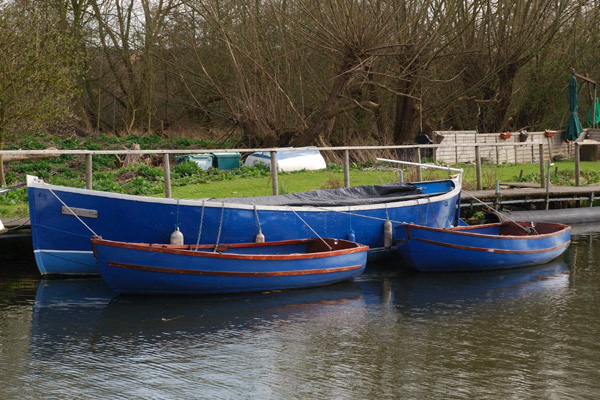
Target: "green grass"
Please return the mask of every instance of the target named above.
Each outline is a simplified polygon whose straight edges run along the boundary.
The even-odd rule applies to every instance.
[[[203,171],[193,163],[184,163],[171,166],[172,196],[180,198],[212,198],[262,196],[272,195],[272,185],[270,173],[265,167],[244,167],[230,171],[215,170]],[[115,168],[113,156],[94,157],[93,189],[99,190],[140,195],[164,196],[164,174],[161,166],[151,166],[144,163],[126,168]],[[23,182],[26,174],[36,175],[53,184],[77,187],[85,187],[83,158],[64,155],[58,158],[11,163],[7,173],[9,184]],[[342,187],[344,179],[342,167],[330,164],[324,171],[304,171],[289,173],[280,173],[278,177],[279,193],[283,194],[318,189]],[[540,168],[538,163],[522,164],[482,164],[482,188],[494,188],[496,179],[503,183],[518,181],[540,183]],[[367,169],[353,164],[350,173],[351,186],[399,182],[399,171],[390,169],[390,164],[369,164]],[[0,218],[12,218],[27,214],[27,196],[25,188],[20,189],[0,195]],[[574,161],[560,161],[551,166],[551,180],[554,185],[574,185]],[[581,185],[600,183],[600,162],[581,162]],[[463,187],[467,190],[476,189],[476,167],[472,164],[462,164],[457,166],[464,169]],[[439,170],[422,170],[422,180],[446,179],[449,173]],[[416,168],[408,168],[404,170],[404,181],[417,181]]]

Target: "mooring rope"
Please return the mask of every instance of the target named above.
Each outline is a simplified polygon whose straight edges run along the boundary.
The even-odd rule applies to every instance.
[[[24,222],[17,226],[6,228],[6,231],[10,231],[19,229],[24,226],[31,221],[26,219],[24,221]],[[20,216],[15,219],[15,221],[18,220],[25,218],[29,215],[29,213],[27,213],[25,214]]]
[[[421,219],[423,225],[426,225],[426,221],[423,216],[422,209],[421,211],[421,206],[417,198],[416,201],[419,212]]]
[[[262,234],[262,230],[261,227],[257,210],[257,207],[255,203],[254,206],[254,211],[258,227],[259,233],[260,234]]]
[[[16,185],[5,188],[0,189],[0,194],[8,193],[9,192],[17,189],[22,187],[26,185],[26,183],[22,183],[17,185]]]
[[[217,249],[219,244],[222,228],[223,218],[225,205],[226,204],[222,203],[222,209],[219,227],[216,243],[214,248],[213,252],[217,252]]]
[[[176,227],[179,227],[179,206],[180,200],[178,197],[176,200]]]
[[[72,214],[74,216],[95,236],[100,236],[94,232],[75,212],[57,196],[51,188],[47,189],[58,199],[60,203],[68,209]]]
[[[439,222],[438,221],[434,210],[432,206],[431,202],[429,198],[427,198],[430,209],[431,209],[434,220],[434,221],[436,224],[437,228],[440,228]]]
[[[522,229],[529,234],[533,233],[534,234],[538,234],[538,233],[533,226],[529,227],[523,226],[513,219],[486,204],[481,200],[476,197],[472,194],[467,191],[461,190],[466,194],[475,200],[480,203],[490,211],[492,212],[502,219],[506,219],[513,223]]]
[[[300,216],[293,208],[290,208],[293,213],[305,224],[305,226],[309,228],[324,244],[328,247],[331,252],[332,248],[316,231],[303,219]]]
[[[314,209],[319,210],[338,213],[346,215],[355,216],[370,219],[386,222],[388,219],[387,218],[383,218],[363,215],[347,211],[343,211],[333,210],[327,208],[314,206],[308,206]],[[402,221],[390,220],[389,221],[393,223],[402,224],[406,222]]]
[[[203,222],[205,206],[205,200],[203,200],[202,203],[202,207],[200,223],[198,233],[197,240],[196,244],[195,251],[197,251],[199,245],[202,232]]]

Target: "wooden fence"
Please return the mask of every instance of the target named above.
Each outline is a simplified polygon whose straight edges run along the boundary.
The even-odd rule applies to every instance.
[[[507,134],[493,133],[477,133],[473,131],[435,131],[433,135],[433,141],[443,146],[433,151],[433,157],[434,161],[449,163],[455,163],[475,162],[475,145],[479,145],[481,160],[498,164],[505,163],[518,163],[535,162],[540,159],[539,144],[544,144],[544,158],[551,159],[558,157],[568,159],[574,159],[574,145],[563,140],[562,132],[554,132],[553,136],[547,137],[545,131],[535,132],[507,132]],[[503,143],[523,143],[531,146],[500,147],[496,145]]]
[[[271,156],[271,173],[273,194],[278,194],[278,177],[276,165],[276,152],[281,151],[304,151],[317,149],[322,152],[343,152],[344,186],[350,187],[349,170],[350,172],[349,152],[354,151],[400,150],[412,149],[415,153],[415,159],[420,160],[424,151],[430,149],[434,152],[442,148],[446,149],[453,148],[457,151],[469,150],[474,152],[477,178],[477,188],[482,189],[481,167],[482,163],[482,148],[493,147],[495,152],[512,151],[516,154],[520,150],[526,149],[531,154],[537,154],[539,158],[541,187],[546,187],[546,172],[545,157],[547,144],[530,142],[514,142],[512,143],[500,143],[470,144],[454,143],[383,146],[360,146],[330,147],[268,148],[246,149],[221,149],[151,150],[12,150],[0,150],[0,156],[13,156],[17,155],[28,156],[41,156],[56,157],[64,154],[85,156],[86,164],[86,188],[92,189],[92,164],[94,155],[128,155],[161,154],[163,158],[163,163],[165,183],[165,197],[171,197],[170,165],[169,156],[179,154],[234,153],[268,152]],[[600,143],[572,142],[574,151],[576,187],[580,185],[580,146],[591,145],[598,146]],[[417,166],[417,180],[422,180],[421,168]]]

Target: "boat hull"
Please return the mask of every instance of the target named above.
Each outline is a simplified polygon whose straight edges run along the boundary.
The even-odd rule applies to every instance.
[[[236,243],[253,242],[259,231],[258,221],[267,241],[290,240],[316,236],[349,239],[370,246],[369,259],[376,259],[396,256],[395,249],[385,248],[383,224],[389,218],[393,223],[412,222],[428,226],[450,227],[454,223],[460,185],[453,180],[418,183],[424,193],[433,193],[429,198],[366,205],[333,207],[248,205],[227,202],[157,198],[119,194],[45,184],[34,177],[28,177],[28,190],[33,246],[38,269],[42,275],[90,275],[99,274],[89,241],[94,234],[114,241],[157,243],[168,243],[175,226],[179,226],[187,244],[196,244],[201,221],[203,222],[200,243]]]
[[[216,253],[207,245],[195,252],[195,246],[152,245],[109,241],[95,238],[92,243],[102,278],[114,292],[129,294],[206,294],[246,292],[303,288],[327,285],[350,279],[361,274],[365,269],[368,247],[341,240],[325,239],[333,250],[326,249],[320,239],[229,245],[220,245]]]
[[[401,225],[396,228],[397,249],[403,261],[411,267],[423,272],[480,271],[524,267],[546,263],[560,256],[569,247],[571,230],[569,226],[552,223],[541,223],[534,226],[540,234],[528,235],[523,234],[521,228],[515,227],[513,223],[500,223],[468,227],[459,227],[447,229],[430,228],[409,224]],[[509,234],[498,233],[501,227],[510,227],[513,231]]]

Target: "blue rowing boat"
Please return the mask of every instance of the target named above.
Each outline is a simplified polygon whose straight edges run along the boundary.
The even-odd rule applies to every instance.
[[[397,249],[403,261],[411,267],[423,272],[443,272],[489,270],[516,268],[546,263],[558,257],[566,250],[570,243],[571,227],[558,223],[500,222],[502,223],[446,228],[435,228],[409,224],[403,224],[396,227],[396,239]]]
[[[363,273],[366,263],[368,246],[344,240],[330,239],[307,239],[260,243],[205,245],[179,245],[132,243],[106,240],[96,237],[91,241],[101,275],[108,286],[117,293],[138,294],[203,294],[249,292],[288,289],[294,289],[328,285],[350,279]]]
[[[126,242],[167,243],[176,225],[183,235],[185,244],[197,244],[202,221],[200,244],[221,243],[252,243],[258,234],[264,235],[266,241],[292,240],[318,236],[355,241],[370,246],[369,258],[374,259],[395,256],[391,224],[411,222],[423,225],[448,227],[455,224],[460,189],[460,175],[452,179],[412,183],[401,183],[321,190],[276,196],[218,199],[178,199],[137,196],[47,184],[36,177],[27,176],[30,218],[34,252],[38,269],[43,276],[60,275],[95,275],[99,273],[89,240],[95,235],[111,240]]]

